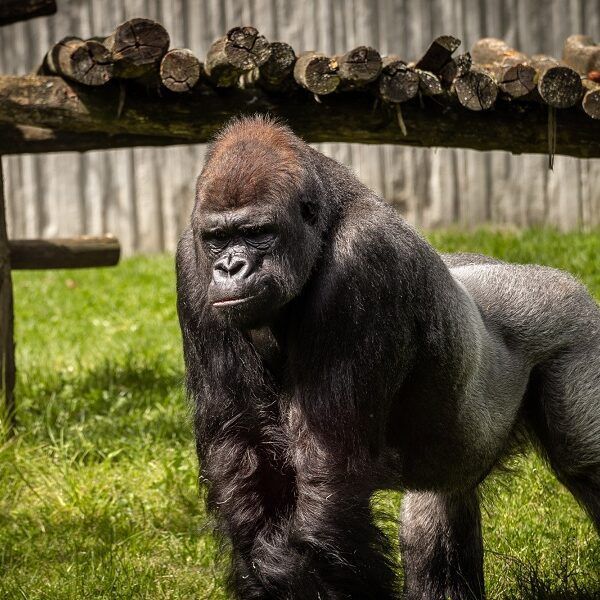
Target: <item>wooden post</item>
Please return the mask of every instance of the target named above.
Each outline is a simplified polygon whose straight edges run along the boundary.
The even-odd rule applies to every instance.
[[[1,160],[0,156],[0,400],[3,404],[0,420],[2,429],[0,436],[6,432],[9,436],[14,434],[14,429],[16,422],[14,391],[16,371],[15,367],[13,329],[14,325],[12,284],[5,207],[4,184]]]

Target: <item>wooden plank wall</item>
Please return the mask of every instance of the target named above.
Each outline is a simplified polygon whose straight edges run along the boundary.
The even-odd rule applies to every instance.
[[[60,0],[58,15],[0,29],[0,73],[25,73],[35,69],[51,43],[68,34],[86,37],[110,32],[117,23],[138,15],[160,20],[171,33],[172,45],[189,47],[202,57],[213,40],[235,24],[254,24],[271,40],[286,40],[298,50],[317,49],[329,53],[340,52],[359,44],[371,44],[383,53],[397,53],[408,59],[417,58],[436,34],[451,33],[461,38],[465,49],[482,36],[498,36],[526,52],[544,52],[559,56],[564,38],[571,33],[587,33],[600,40],[600,0],[301,0]],[[600,161],[586,161],[557,156],[553,173],[548,171],[545,156],[514,156],[501,152],[485,153],[444,149],[434,150],[381,146],[321,144],[320,150],[351,166],[363,180],[400,209],[413,224],[426,228],[454,225],[470,227],[487,222],[504,226],[551,225],[565,230],[600,227]],[[126,254],[172,250],[192,205],[194,180],[202,164],[204,150],[201,145],[160,149],[148,148],[12,157],[5,160],[10,231],[13,237],[62,236],[111,232],[120,237]]]

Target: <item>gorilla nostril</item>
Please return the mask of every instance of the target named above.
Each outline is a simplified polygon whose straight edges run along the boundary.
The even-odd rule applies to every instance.
[[[218,260],[213,267],[215,273],[219,278],[230,277],[236,277],[244,276],[248,270],[248,262],[242,258],[229,256],[229,257]]]
[[[228,266],[228,272],[229,276],[234,276],[242,271],[247,264],[245,260],[241,259],[233,259]]]

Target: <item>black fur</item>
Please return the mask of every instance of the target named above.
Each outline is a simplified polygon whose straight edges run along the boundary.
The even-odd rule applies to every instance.
[[[308,147],[283,126],[259,118],[233,122],[215,142],[200,179],[191,226],[183,235],[177,253],[178,297],[189,393],[194,402],[197,450],[204,478],[208,483],[208,505],[232,547],[231,591],[241,599],[398,599],[397,560],[372,518],[370,495],[380,488],[412,489],[404,505],[402,545],[405,552],[406,592],[409,598],[483,597],[482,547],[476,487],[505,450],[516,427],[530,369],[514,359],[494,328],[493,313],[484,328],[478,308],[438,255],[406,222],[340,165]],[[250,215],[266,210],[278,224],[279,237],[270,250],[258,254],[242,241],[231,242],[234,255],[251,265],[251,273],[239,284],[227,276],[225,289],[257,292],[259,298],[231,310],[219,310],[208,296],[225,297],[213,271],[215,258],[207,247],[204,222],[208,214],[222,215],[250,206]],[[459,268],[505,268],[502,264],[469,255],[454,262]],[[480,389],[498,389],[497,372],[503,391],[477,395]],[[487,346],[494,347],[493,361],[485,362]],[[500,373],[498,363],[506,364],[508,379]],[[502,418],[491,416],[501,404]]]

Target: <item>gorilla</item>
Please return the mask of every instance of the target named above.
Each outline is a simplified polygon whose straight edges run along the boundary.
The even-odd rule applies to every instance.
[[[213,139],[199,181],[190,225],[181,238],[177,253],[178,312],[182,331],[187,390],[195,408],[196,447],[211,513],[231,547],[230,593],[241,599],[391,599],[402,597],[393,547],[375,524],[371,499],[377,489],[403,490],[400,537],[406,599],[484,598],[483,555],[478,488],[487,475],[525,442],[531,441],[600,528],[600,308],[580,283],[564,272],[541,266],[510,264],[474,254],[440,256],[397,212],[355,178],[348,169],[308,146],[285,126],[269,118],[256,116],[234,119]]]

